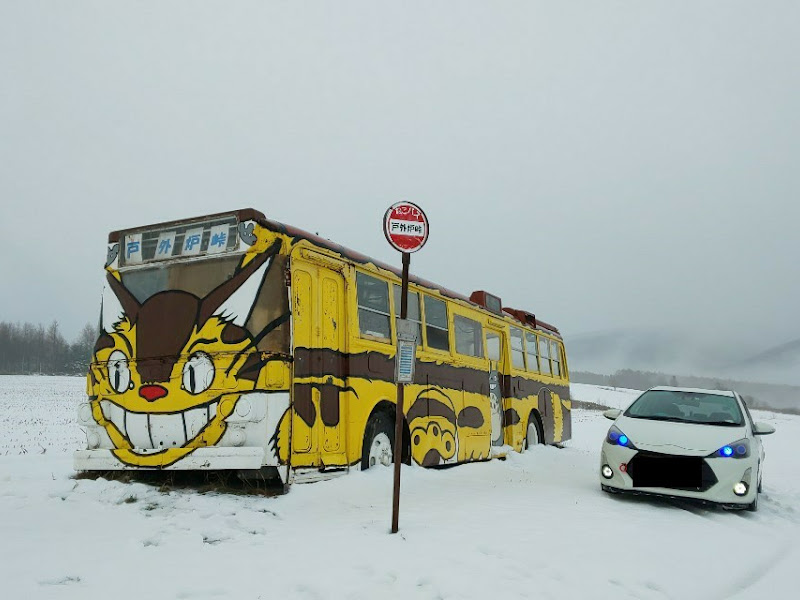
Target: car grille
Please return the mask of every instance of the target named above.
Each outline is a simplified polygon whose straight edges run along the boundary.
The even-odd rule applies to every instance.
[[[691,491],[706,491],[718,481],[711,468],[702,457],[671,455],[647,452],[638,452],[629,462],[627,466],[627,472],[632,479],[634,487],[657,487]]]

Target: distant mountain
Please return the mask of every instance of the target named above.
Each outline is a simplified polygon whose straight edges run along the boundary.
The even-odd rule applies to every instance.
[[[622,369],[627,369],[714,377],[719,376],[731,379],[790,385],[800,385],[800,339],[779,345],[749,356],[747,344],[696,338],[679,333],[627,330],[622,329],[565,336],[565,342],[570,370],[609,374]]]
[[[707,348],[693,340],[690,342],[682,335],[659,332],[646,332],[623,330],[604,331],[565,337],[565,343],[570,367],[575,370],[610,373],[620,369],[634,369],[667,372],[695,373],[717,365],[709,364],[714,354],[708,352]]]
[[[767,349],[751,356],[733,362],[724,369],[726,373],[736,374],[738,377],[753,380],[769,381],[794,385],[800,385],[800,338]]]
[[[797,365],[800,361],[800,338],[768,349],[744,360],[739,362],[736,366],[756,365],[767,366],[792,366]]]

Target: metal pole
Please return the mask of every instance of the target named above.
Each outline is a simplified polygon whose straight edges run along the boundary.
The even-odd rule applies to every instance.
[[[404,383],[397,383],[396,421],[394,443],[394,487],[393,492],[392,533],[398,533],[400,479],[403,447],[402,440],[404,414],[403,410],[404,400]],[[401,313],[400,318],[404,320],[407,318],[408,288],[410,253],[402,252],[402,259]]]

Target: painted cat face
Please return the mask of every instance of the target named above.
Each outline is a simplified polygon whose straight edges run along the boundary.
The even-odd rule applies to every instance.
[[[110,293],[104,297],[104,332],[97,341],[91,372],[94,392],[91,404],[93,417],[105,429],[115,448],[114,455],[124,463],[137,466],[168,466],[200,447],[217,445],[227,429],[225,420],[233,411],[241,395],[254,389],[262,366],[254,337],[245,327],[271,262],[271,257],[263,254],[257,256],[231,278],[203,298],[181,291],[166,291],[155,294],[140,304],[112,273],[107,276]],[[168,464],[163,454],[171,448]]]

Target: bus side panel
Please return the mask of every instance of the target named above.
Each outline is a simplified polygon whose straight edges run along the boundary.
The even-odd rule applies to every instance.
[[[297,467],[342,467],[347,465],[345,427],[348,403],[350,403],[346,372],[347,329],[346,322],[345,285],[342,274],[333,269],[340,265],[329,259],[322,265],[314,261],[315,253],[307,252],[309,260],[299,257],[292,258],[294,323],[294,348],[295,368],[292,427],[292,466]]]
[[[307,348],[312,345],[315,304],[313,300],[313,289],[312,272],[293,266],[292,294],[293,298],[293,340],[295,348],[293,354],[296,360],[295,369],[297,375],[302,365],[296,349],[300,347]],[[292,406],[292,463],[296,463],[294,455],[298,453],[308,453],[312,451],[312,433],[311,426],[314,422],[309,418],[314,408],[313,395],[314,389],[310,386],[296,383],[293,391]]]
[[[488,459],[491,454],[491,407],[488,395],[482,393],[464,392],[464,408],[459,415],[459,462]],[[487,387],[488,385],[488,373],[487,375]]]
[[[346,348],[344,297],[344,282],[341,276],[326,269],[319,269],[321,286],[321,347],[336,351],[324,355],[328,364],[323,364],[323,372],[335,373]],[[320,413],[323,423],[323,451],[335,453],[345,450],[342,447],[344,440],[343,431],[345,420],[340,417],[346,413],[348,392],[344,391],[344,381],[337,384],[330,378],[322,384],[320,404]]]

